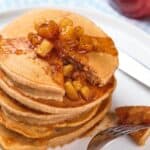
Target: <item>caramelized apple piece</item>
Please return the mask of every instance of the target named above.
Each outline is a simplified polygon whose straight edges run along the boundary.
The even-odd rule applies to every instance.
[[[61,40],[67,41],[70,40],[74,39],[75,35],[74,32],[73,21],[72,20],[68,18],[65,18],[61,20],[59,24],[60,33],[59,38]]]
[[[72,82],[71,81],[67,81],[65,84],[65,88],[66,94],[68,97],[69,98],[72,100],[78,100],[79,97],[77,92],[73,85],[72,86]]]
[[[85,100],[89,100],[90,96],[90,88],[89,90],[88,86],[83,86],[80,90],[81,95],[82,95]]]
[[[127,124],[125,123],[130,124],[130,123],[133,124],[131,123],[138,124],[149,124],[150,122],[150,106],[128,106],[126,107],[121,107],[116,109],[117,116],[119,116],[119,122],[122,123]]]
[[[28,36],[28,38],[31,43],[32,44],[34,45],[32,46],[36,46],[41,43],[42,39],[41,37],[34,33],[29,33]]]
[[[82,85],[80,81],[79,80],[75,80],[74,82],[73,80],[73,85],[76,90],[79,91],[81,89]]]
[[[135,142],[139,145],[145,145],[145,144],[147,140],[150,136],[150,129],[144,129],[146,130],[142,130],[131,134],[131,136]]]
[[[71,74],[73,70],[73,65],[69,64],[67,65],[65,65],[63,69],[64,76],[66,76],[66,77],[71,75]]]
[[[45,57],[50,53],[53,48],[53,44],[49,41],[44,39],[41,43],[36,49],[37,56],[38,55],[41,57]]]
[[[59,38],[62,40],[70,40],[74,39],[74,27],[72,26],[68,26],[66,27],[61,30]]]
[[[48,23],[44,23],[40,25],[37,29],[38,34],[42,37],[48,39],[56,39],[59,33],[59,27],[58,26],[54,21],[50,20]]]

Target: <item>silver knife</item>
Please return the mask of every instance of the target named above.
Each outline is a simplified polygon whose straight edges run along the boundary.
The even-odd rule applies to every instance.
[[[119,51],[119,69],[127,74],[138,81],[143,84],[149,88],[150,88],[150,70],[144,66],[144,65],[137,61],[133,58],[122,51]]]

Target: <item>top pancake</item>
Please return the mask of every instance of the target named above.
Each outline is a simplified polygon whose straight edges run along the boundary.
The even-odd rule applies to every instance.
[[[29,12],[19,17],[14,21],[9,24],[1,30],[0,34],[5,38],[14,38],[27,37],[29,32],[35,32],[34,25],[35,22],[39,22],[45,20],[53,20],[58,23],[62,18],[66,17],[70,18],[73,22],[75,27],[78,25],[84,28],[85,34],[92,36],[106,38],[109,40],[105,41],[102,42],[102,46],[105,52],[91,52],[86,54],[88,59],[88,63],[83,65],[87,65],[91,69],[95,76],[98,76],[100,80],[102,86],[108,83],[108,82],[113,75],[118,65],[118,60],[117,51],[111,38],[106,35],[103,31],[92,22],[86,18],[77,14],[60,10],[42,9],[38,9]],[[1,51],[0,58],[0,68],[5,75],[5,77],[10,85],[17,85],[17,87],[21,87],[21,90],[25,92],[22,94],[28,94],[26,96],[30,98],[35,98],[35,92],[37,99],[44,99],[62,101],[65,93],[63,86],[59,85],[53,81],[49,67],[50,67],[48,63],[44,60],[36,57],[35,52],[28,50],[27,52],[19,55],[14,53],[2,53]],[[30,47],[28,45],[20,47],[20,43],[22,42],[18,42],[14,44],[19,50],[20,48],[27,49]],[[6,88],[1,87],[5,92],[11,96],[13,96],[8,93]],[[13,97],[17,100],[19,98]],[[83,63],[85,62],[80,62]],[[14,86],[9,86],[12,87]]]
[[[62,18],[67,17],[74,21],[73,22],[75,26],[78,25],[82,26],[84,28],[85,34],[93,36],[102,37],[108,37],[105,33],[92,22],[90,21],[86,18],[77,14],[60,10],[42,9],[38,9],[29,12],[18,18],[14,21],[9,24],[1,30],[1,34],[5,37],[10,38],[22,37],[27,36],[29,32],[33,32],[35,31],[34,27],[34,23],[36,22],[40,22],[42,20],[53,20],[57,22],[58,23]],[[23,84],[28,84],[29,86],[33,85],[33,81],[36,85],[41,84],[46,87],[47,86],[53,86],[57,87],[55,84],[54,86],[51,80],[49,75],[48,77],[42,70],[42,67],[37,65],[40,64],[44,64],[40,60],[36,61],[39,62],[37,64],[33,64],[30,60],[26,60],[26,56],[18,56],[10,54],[9,57],[5,58],[7,60],[3,60],[2,66],[2,68],[6,70],[10,70],[6,72],[11,76]],[[110,40],[111,41],[106,44],[105,43],[101,46],[104,46],[107,52],[102,54],[97,54],[96,52],[88,54],[89,62],[89,67],[94,68],[96,75],[100,76],[102,84],[105,84],[110,78],[114,72],[118,64],[117,54],[117,50],[115,48],[114,43]],[[94,62],[95,57],[98,61]],[[29,63],[30,64],[25,63],[23,63],[28,61]],[[14,61],[15,59],[16,63],[15,65]],[[18,64],[17,68],[16,64]],[[39,77],[41,78],[43,79],[39,79]],[[46,66],[46,64],[43,65]],[[24,58],[19,58],[22,57]],[[101,67],[96,67],[99,66]],[[28,70],[27,72],[25,71]]]

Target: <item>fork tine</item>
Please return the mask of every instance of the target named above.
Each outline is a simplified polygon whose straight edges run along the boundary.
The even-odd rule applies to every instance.
[[[119,136],[126,134],[131,134],[129,133],[135,132],[142,129],[149,128],[150,126],[148,125],[149,126],[143,125],[119,125],[121,126],[116,126],[105,130],[100,133],[101,134],[108,134],[116,137]]]

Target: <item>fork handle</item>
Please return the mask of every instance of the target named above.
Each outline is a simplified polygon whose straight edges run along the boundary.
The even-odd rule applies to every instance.
[[[92,139],[88,145],[87,150],[99,150],[105,145],[109,142],[113,140],[114,138],[115,140],[115,138],[111,136],[107,136],[103,134],[99,134],[95,136],[93,140]]]

